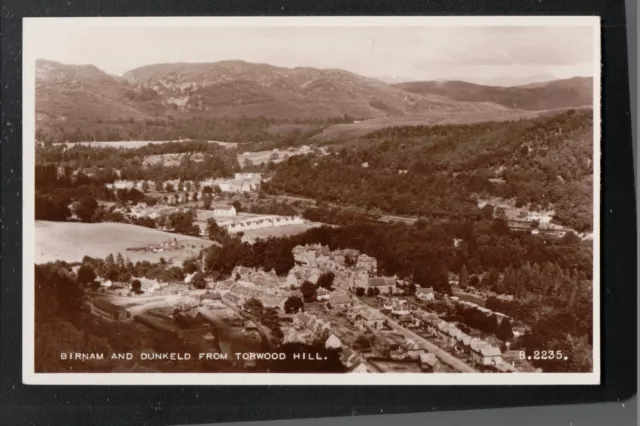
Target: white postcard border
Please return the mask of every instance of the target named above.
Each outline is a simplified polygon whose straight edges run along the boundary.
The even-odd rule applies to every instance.
[[[601,380],[600,283],[600,233],[601,147],[601,51],[600,20],[599,16],[565,17],[554,16],[526,17],[522,16],[472,17],[215,17],[93,18],[23,18],[23,188],[23,266],[23,315],[22,319],[23,341],[23,383],[29,385],[432,385],[599,385]],[[334,26],[406,26],[588,26],[594,29],[593,113],[594,145],[593,209],[594,213],[593,240],[593,371],[586,373],[422,373],[323,374],[217,373],[35,373],[35,291],[34,278],[35,246],[35,175],[35,144],[32,139],[35,134],[35,61],[32,48],[42,34],[67,25],[90,26],[169,26],[186,27],[209,25],[238,27],[301,26],[329,27]]]

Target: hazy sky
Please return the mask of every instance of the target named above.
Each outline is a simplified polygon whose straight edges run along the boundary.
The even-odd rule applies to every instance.
[[[593,75],[594,63],[593,28],[587,26],[509,27],[344,27],[239,27],[205,26],[186,27],[65,25],[55,31],[38,31],[34,57],[74,64],[92,64],[109,73],[119,75],[130,69],[154,63],[185,62],[211,62],[234,59],[289,67],[306,66],[321,68],[341,68],[367,76],[407,80],[460,79],[470,81],[487,81],[506,78],[515,79],[539,75],[548,75],[560,78]]]

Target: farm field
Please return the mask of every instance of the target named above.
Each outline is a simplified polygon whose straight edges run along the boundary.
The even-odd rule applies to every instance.
[[[161,141],[97,141],[75,142],[62,142],[70,148],[76,145],[81,145],[95,147],[99,148],[102,147],[127,148],[132,149],[137,148],[151,144],[161,144],[171,142],[185,142],[189,140],[165,140]],[[215,143],[228,148],[234,148],[238,145],[234,142],[206,141],[210,143]]]
[[[324,225],[320,223],[310,223],[306,224],[301,224],[291,225],[269,228],[259,229],[245,232],[253,238],[260,238],[265,239],[271,237],[286,237],[302,233],[310,229]]]
[[[285,155],[291,156],[292,155],[296,155],[294,152],[278,150],[277,152],[279,158],[271,160],[271,155],[275,152],[270,150],[266,151],[262,151],[248,152],[242,153],[237,156],[239,164],[243,165],[247,159],[251,161],[254,164],[268,163],[269,161],[273,161],[273,163],[278,163],[285,160]]]
[[[483,299],[472,294],[466,293],[462,291],[459,287],[452,286],[452,290],[453,296],[457,297],[461,300],[462,300],[476,304],[483,307],[485,306],[485,302]]]
[[[143,261],[157,262],[162,256],[168,261],[179,262],[198,253],[202,248],[210,246],[213,242],[199,238],[169,233],[154,229],[127,224],[117,223],[87,223],[35,221],[35,240],[36,246],[35,263],[44,263],[59,260],[70,262],[80,262],[85,255],[98,258],[103,258],[110,254],[121,253],[124,257],[128,257],[132,262]],[[171,241],[175,239],[185,247],[179,249],[156,253],[149,251],[131,251],[126,248],[141,247],[166,241]]]
[[[356,138],[361,137],[369,133],[386,128],[398,126],[440,125],[449,124],[469,124],[490,121],[506,121],[533,118],[545,113],[545,111],[499,110],[484,111],[480,109],[472,113],[456,114],[446,111],[433,111],[428,114],[412,115],[401,117],[382,117],[346,124],[335,124],[326,128],[321,132],[313,136],[310,140],[320,143],[337,139]]]

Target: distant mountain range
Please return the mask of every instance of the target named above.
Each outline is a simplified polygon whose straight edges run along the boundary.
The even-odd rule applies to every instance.
[[[442,82],[436,81],[400,83],[394,86],[412,93],[427,95],[439,95],[454,100],[472,102],[492,102],[510,108],[528,110],[541,110],[576,107],[591,105],[593,101],[593,79],[589,77],[576,77],[568,79],[537,83],[533,83],[521,86],[510,87],[485,86],[459,81],[450,81]]]
[[[418,82],[391,84],[338,69],[326,70],[311,68],[285,68],[239,61],[227,61],[212,63],[180,63],[151,65],[127,71],[122,77],[110,75],[91,65],[70,65],[39,59],[36,69],[36,116],[38,125],[49,127],[62,123],[66,125],[124,120],[140,120],[160,118],[232,118],[261,116],[278,119],[318,119],[348,116],[358,119],[408,116],[436,112],[440,114],[493,113],[501,114],[511,109],[537,110],[591,105],[591,80],[584,78],[554,81],[533,87],[500,88],[460,82]]]

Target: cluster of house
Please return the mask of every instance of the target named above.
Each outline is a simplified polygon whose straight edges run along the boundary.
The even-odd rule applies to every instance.
[[[508,227],[513,231],[529,233],[533,235],[538,235],[556,237],[560,238],[566,235],[569,231],[561,225],[550,223],[540,223],[537,227],[533,227],[531,221],[523,220],[508,220],[507,223]]]
[[[240,220],[225,222],[221,222],[218,224],[230,233],[237,233],[260,229],[261,229],[304,224],[305,222],[303,218],[299,216],[262,216],[258,217],[254,217]],[[226,214],[223,216],[231,216],[230,214]]]
[[[315,267],[321,267],[339,269],[339,267],[351,267],[362,268],[373,274],[377,274],[377,260],[374,258],[353,249],[343,249],[332,251],[326,246],[319,244],[310,244],[306,245],[300,245],[293,248],[292,253],[297,264]]]
[[[418,361],[422,370],[425,371],[433,371],[438,363],[438,360],[435,354],[429,352],[419,343],[411,339],[405,339],[399,346],[397,350],[391,351],[390,356],[391,359],[397,361]]]
[[[357,329],[363,330],[379,330],[385,327],[386,321],[386,317],[377,310],[364,305],[356,305],[349,309],[346,315],[349,320]]]
[[[228,179],[207,179],[202,181],[198,184],[194,181],[185,181],[177,179],[163,181],[159,186],[155,181],[147,180],[117,180],[112,183],[107,183],[105,186],[110,189],[136,189],[143,191],[146,189],[150,191],[165,191],[171,187],[175,191],[182,192],[198,188],[199,198],[202,198],[204,188],[208,187],[212,189],[217,186],[224,192],[231,193],[240,193],[258,190],[263,176],[259,173],[235,173],[234,178]],[[183,191],[178,190],[183,187]]]
[[[259,189],[262,178],[261,173],[235,173],[234,178],[232,179],[210,179],[202,181],[200,185],[203,188],[208,187],[213,188],[217,185],[222,192],[231,193],[242,193],[254,191]]]
[[[331,334],[331,322],[319,318],[313,315],[300,312],[293,316],[293,326],[285,336],[283,341],[286,343],[299,343],[312,344],[317,341],[322,340],[327,340]]]
[[[295,246],[292,251],[296,265],[292,272],[298,277],[298,282],[301,276],[308,280],[314,282],[309,277],[319,276],[323,272],[332,271],[335,276],[335,282],[341,287],[354,291],[358,288],[365,290],[374,289],[381,294],[392,294],[397,292],[397,277],[377,277],[377,259],[353,249],[344,249],[332,251],[326,246],[317,244]]]
[[[230,279],[222,281],[207,284],[208,288],[216,291],[220,294],[223,301],[238,307],[242,307],[247,300],[251,298],[255,298],[261,301],[264,307],[277,307],[284,311],[284,304],[289,295],[288,286],[284,285],[285,280],[277,276],[276,271],[267,271],[259,270],[242,266],[236,266],[233,271]]]
[[[354,351],[348,346],[343,344],[341,340],[335,333],[331,331],[331,323],[327,321],[320,319],[313,315],[304,313],[299,313],[293,316],[293,327],[289,329],[283,340],[286,343],[299,343],[312,344],[319,341],[324,341],[325,348],[329,350],[340,351],[340,359],[347,369],[347,372],[358,373],[370,373],[372,372],[364,362],[362,355]]]
[[[487,341],[474,337],[469,336],[453,324],[440,319],[436,316],[422,312],[415,314],[429,334],[437,339],[442,345],[446,346],[453,347],[455,351],[468,354],[474,363],[486,366],[495,366],[503,364],[502,353],[500,348],[493,346]]]

